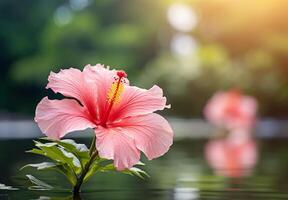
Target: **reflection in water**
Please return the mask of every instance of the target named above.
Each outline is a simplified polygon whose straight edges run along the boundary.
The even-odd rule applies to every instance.
[[[18,188],[15,188],[11,186],[8,186],[4,184],[0,183],[0,190],[18,190]]]
[[[67,196],[50,196],[52,197],[48,196],[41,196],[38,198],[34,200],[82,200],[81,196],[80,195],[76,196],[69,195]]]
[[[199,190],[197,188],[183,187],[176,187],[174,190],[174,199],[177,200],[191,200],[198,199],[199,197],[199,192],[198,194]]]
[[[216,174],[228,177],[240,177],[250,175],[257,161],[257,148],[256,144],[254,140],[250,139],[240,142],[235,142],[232,140],[224,138],[225,139],[214,139],[208,142],[205,147],[205,155],[208,163],[214,170]]]
[[[250,175],[254,166],[256,165],[258,155],[256,143],[252,137],[252,132],[254,124],[256,120],[257,102],[253,97],[243,95],[239,90],[231,90],[227,92],[217,92],[208,102],[204,110],[204,113],[209,122],[216,126],[216,127],[225,131],[219,132],[218,133],[217,137],[208,142],[205,147],[205,154],[207,162],[214,170],[216,174],[228,177],[240,177]]]
[[[46,196],[41,196],[36,200],[51,200],[51,198]]]
[[[288,199],[288,176],[287,172],[288,162],[288,155],[287,141],[283,140],[265,140],[259,141],[261,144],[261,158],[250,177],[232,179],[219,176],[212,175],[203,154],[203,147],[207,141],[202,139],[194,140],[185,139],[176,141],[170,153],[155,162],[143,161],[148,163],[145,168],[151,176],[148,180],[142,180],[121,174],[110,174],[100,173],[91,179],[83,189],[81,196],[83,200],[102,199],[116,200],[121,199],[129,200],[130,199],[156,200],[173,199],[193,199],[193,195],[199,199],[234,199],[244,200],[267,199]],[[29,199],[49,198],[53,200],[67,199],[71,198],[71,193],[67,192],[64,188],[68,189],[71,186],[66,182],[65,177],[58,176],[54,178],[56,172],[52,171],[39,177],[45,182],[55,185],[55,190],[43,191],[31,191],[26,188],[31,184],[26,180],[24,171],[18,171],[21,166],[28,162],[40,162],[41,160],[36,157],[31,161],[29,155],[24,154],[24,150],[30,148],[31,140],[22,140],[0,141],[0,170],[0,182],[17,187],[20,190],[10,191],[0,190],[0,199],[14,199],[18,200]],[[247,149],[248,143],[241,140],[241,146],[239,141],[233,143],[230,148],[237,152],[233,155],[244,155],[248,153],[238,153],[237,151],[242,152]],[[222,141],[219,146],[229,146],[228,144],[232,144],[230,139],[226,138],[227,142],[225,142],[223,138],[210,141]],[[84,143],[90,141],[79,139],[79,142]],[[240,172],[245,174],[247,170],[243,171],[240,167]],[[246,164],[247,168],[254,167],[251,165]],[[3,160],[5,160],[6,165],[3,165]],[[236,163],[236,159],[231,162]],[[232,148],[233,145],[237,147]]]

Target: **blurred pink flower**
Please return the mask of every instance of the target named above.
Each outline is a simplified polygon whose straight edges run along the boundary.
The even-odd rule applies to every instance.
[[[62,70],[58,73],[51,73],[48,79],[49,82],[46,88],[50,88],[56,93],[60,93],[67,97],[61,100],[50,100],[46,97],[41,100],[36,109],[36,114],[35,119],[43,133],[45,133],[48,137],[58,139],[70,132],[90,128],[94,128],[96,136],[96,146],[100,157],[114,160],[114,165],[120,170],[131,167],[140,160],[140,150],[150,159],[156,158],[167,152],[173,141],[173,132],[168,122],[163,117],[152,112],[166,108],[166,99],[163,95],[162,89],[157,86],[154,86],[148,90],[129,85],[126,73],[123,71],[109,70],[99,63],[95,66],[86,65],[83,71],[73,68]]]
[[[257,162],[258,153],[257,150],[257,146],[253,139],[248,139],[244,141],[236,143],[228,139],[213,139],[208,142],[205,147],[205,153],[206,159],[209,165],[214,169],[216,174],[221,175],[227,177],[240,177],[249,175]]]
[[[225,128],[230,131],[236,129],[241,129],[250,130],[253,126],[256,120],[257,102],[253,97],[243,95],[240,91],[236,90],[231,90],[227,92],[220,91],[216,93],[208,102],[204,110],[204,114],[208,121],[214,125],[221,128]]]

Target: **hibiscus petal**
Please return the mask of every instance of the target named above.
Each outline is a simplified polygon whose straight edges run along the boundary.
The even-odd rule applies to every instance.
[[[78,100],[88,109],[91,115],[91,116],[95,116],[96,110],[95,111],[96,88],[95,90],[96,85],[90,84],[88,84],[85,78],[84,73],[79,70],[74,68],[72,68],[68,69],[62,70],[58,73],[51,72],[48,79],[47,89],[50,88],[56,93],[60,93],[64,95],[64,96],[76,98]]]
[[[121,132],[126,134],[135,139],[136,146],[138,149],[145,153],[149,160],[159,157],[166,153],[169,149],[173,142],[173,131],[166,119],[155,113],[134,117],[130,117],[120,120],[122,121],[112,125],[118,127],[123,127]]]
[[[74,100],[69,99],[57,100],[49,100],[46,96],[38,104],[36,109],[35,120],[40,128],[42,132],[51,138],[58,139],[70,132],[78,130],[83,130],[87,128],[94,128],[95,124],[90,121],[88,117],[89,117],[84,107],[80,106],[78,102]]]
[[[109,91],[111,87],[115,77],[117,77],[116,72],[115,70],[110,70],[105,68],[104,65],[98,64],[94,66],[89,65],[85,66],[84,70],[82,71],[85,73],[85,77],[87,81],[90,85],[94,85],[97,86],[97,106],[98,114],[100,115],[99,118],[101,119],[105,113],[107,109],[108,104],[107,103],[107,99],[108,91]]]
[[[126,86],[122,95],[120,103],[113,108],[109,120],[112,121],[123,118],[131,116],[135,116],[148,114],[158,110],[164,110],[162,109],[169,107],[167,106],[166,105],[166,97],[163,97],[163,92],[161,88],[155,85],[150,89],[148,90],[139,88],[134,86]]]
[[[138,162],[139,162],[140,158],[140,152],[136,147],[133,138],[129,137],[130,136],[125,135],[123,131],[126,130],[119,127],[113,128],[104,128],[99,126],[95,131],[96,137],[97,138],[96,143],[96,147],[99,153],[99,156],[103,158],[109,159],[113,159],[114,161],[114,166],[119,170],[123,170],[125,169],[130,168]]]

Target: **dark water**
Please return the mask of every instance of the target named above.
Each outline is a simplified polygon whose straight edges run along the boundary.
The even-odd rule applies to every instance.
[[[203,152],[204,147],[207,141],[201,140],[188,140],[176,141],[169,153],[159,159],[150,161],[143,160],[147,165],[143,167],[150,175],[150,179],[144,180],[126,175],[117,173],[105,174],[96,174],[83,188],[81,196],[82,199],[171,199],[179,200],[194,199],[229,199],[233,200],[238,199],[244,200],[257,199],[288,199],[288,141],[284,140],[261,140],[257,141],[258,151],[258,161],[253,170],[251,170],[250,175],[242,176],[241,173],[233,177],[221,176],[215,175],[215,171],[208,165]],[[38,156],[24,153],[24,151],[30,149],[33,144],[31,140],[10,140],[6,141],[0,141],[0,182],[19,188],[19,190],[15,191],[0,190],[0,199],[73,199],[69,191],[69,185],[63,176],[53,172],[46,173],[29,170],[19,171],[20,167],[28,163],[36,163],[42,161]],[[31,184],[25,179],[25,174],[32,174],[48,183],[52,185],[56,185],[56,190],[44,191],[31,191],[26,188]],[[76,140],[80,142],[89,143],[87,140]]]

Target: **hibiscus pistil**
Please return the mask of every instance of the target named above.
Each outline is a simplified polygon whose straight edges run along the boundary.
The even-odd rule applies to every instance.
[[[109,105],[107,111],[106,111],[102,121],[101,121],[100,125],[104,127],[106,127],[106,124],[113,106],[114,105],[120,102],[120,99],[122,94],[124,90],[124,83],[126,83],[125,79],[127,76],[127,75],[124,71],[120,70],[122,71],[117,71],[117,77],[113,78],[116,80],[112,83],[110,90],[108,92],[107,97],[107,101]]]

